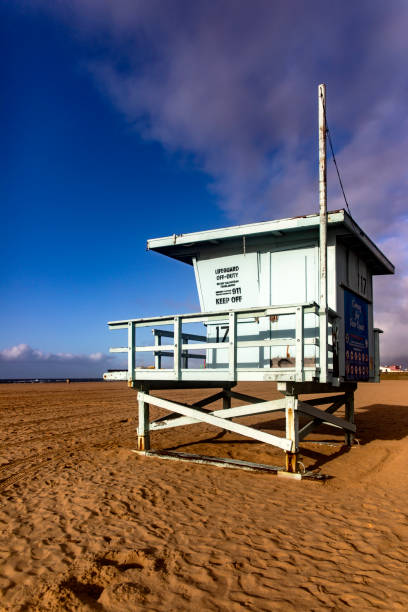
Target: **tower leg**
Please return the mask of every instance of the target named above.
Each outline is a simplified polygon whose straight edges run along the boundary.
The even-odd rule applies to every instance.
[[[142,451],[146,451],[150,449],[150,442],[149,419],[149,404],[142,399],[138,399],[138,425],[137,432],[138,436],[137,445],[138,450]],[[144,394],[146,395],[149,393],[145,391]]]
[[[353,424],[354,424],[354,390],[350,391],[347,391],[345,395],[346,395],[345,410],[345,416],[346,420]],[[345,445],[352,446],[354,439],[354,434],[351,432],[345,432]]]
[[[286,451],[286,472],[297,473],[299,470],[298,462],[299,446],[299,424],[297,406],[297,395],[285,395],[286,403],[285,409],[286,425],[286,437],[292,441],[292,447],[291,451]]]
[[[227,409],[231,408],[231,397],[225,392],[229,390],[224,388],[223,391],[223,409]]]

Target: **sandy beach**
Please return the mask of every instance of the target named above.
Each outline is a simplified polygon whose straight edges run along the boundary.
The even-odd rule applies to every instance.
[[[302,445],[301,459],[306,468],[318,468],[332,478],[325,481],[287,481],[272,475],[135,456],[137,413],[135,392],[122,383],[10,384],[0,386],[1,453],[0,458],[0,610],[178,610],[328,610],[359,609],[406,610],[408,606],[408,474],[408,381],[383,381],[380,385],[361,384],[356,395],[357,444],[347,451],[333,428],[323,428]],[[232,434],[221,435],[212,426],[202,424],[154,433],[151,447],[283,465],[283,452]],[[282,430],[283,420],[278,416],[261,415],[240,420],[273,433]],[[189,403],[207,394],[201,391],[175,391],[165,394]],[[280,396],[273,385],[264,383],[255,390],[259,396],[270,399]],[[254,394],[254,387],[248,384],[237,387],[243,392]],[[162,414],[154,408],[152,417]]]

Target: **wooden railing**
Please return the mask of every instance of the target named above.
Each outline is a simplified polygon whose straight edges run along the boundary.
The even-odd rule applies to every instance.
[[[174,354],[174,351],[167,351],[162,349],[162,338],[174,338],[174,333],[166,330],[156,329],[152,330],[154,336],[155,346],[160,347],[160,350],[154,350],[155,368],[157,370],[162,368],[162,357],[168,357],[172,358]],[[181,352],[182,368],[184,369],[188,368],[189,363],[189,359],[204,360],[206,359],[206,355],[192,352],[185,349]],[[181,336],[183,345],[188,344],[189,340],[195,341],[206,342],[207,340],[206,336],[186,333],[182,333]]]
[[[315,337],[305,337],[305,314],[313,314],[319,317],[319,306],[315,303],[271,307],[258,307],[225,311],[217,311],[125,320],[109,322],[109,329],[128,329],[128,347],[110,348],[111,353],[128,353],[128,380],[148,379],[161,380],[288,380],[298,381],[311,380],[320,372],[318,362],[311,366],[305,364],[304,349],[307,345],[319,346],[319,326],[315,325]],[[278,317],[285,315],[295,315],[294,332],[291,337],[280,338],[241,340],[237,338],[237,322],[241,320],[253,320],[265,317]],[[285,368],[240,367],[237,361],[237,352],[238,348],[261,347],[275,347],[277,346],[294,347],[295,363]],[[211,342],[203,335],[183,332],[183,325],[194,323],[224,323],[228,324],[228,342]],[[207,351],[211,349],[223,349],[228,351],[228,366],[224,368],[201,368],[193,369],[188,367],[189,359],[205,359],[205,355],[191,351]],[[136,343],[136,330],[152,326],[154,337],[154,345],[143,346]],[[155,360],[155,369],[136,369],[136,354],[152,352]],[[172,369],[162,368],[162,357],[173,357],[173,365]],[[329,322],[334,328],[339,315],[329,309]],[[159,329],[155,326],[173,326],[173,331]],[[168,344],[162,344],[162,338],[168,338],[173,341]],[[333,376],[332,367],[328,366],[328,375]],[[333,352],[334,348],[329,342],[328,352]]]

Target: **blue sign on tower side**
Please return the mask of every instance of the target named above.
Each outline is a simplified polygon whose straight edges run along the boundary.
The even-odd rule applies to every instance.
[[[369,376],[369,357],[368,334],[368,303],[350,291],[344,290],[344,297],[345,337],[345,379],[351,381],[368,380]]]

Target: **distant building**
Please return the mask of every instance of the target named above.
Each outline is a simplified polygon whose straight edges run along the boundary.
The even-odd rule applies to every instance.
[[[403,372],[407,371],[401,366],[403,365],[395,364],[391,364],[393,365],[385,366],[380,366],[380,372]]]

